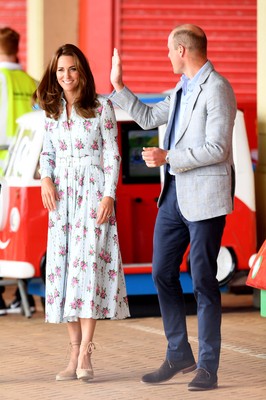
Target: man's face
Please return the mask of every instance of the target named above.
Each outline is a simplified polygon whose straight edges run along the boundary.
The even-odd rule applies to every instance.
[[[168,51],[168,56],[171,62],[173,68],[173,72],[176,74],[178,74],[182,73],[182,65],[183,65],[182,61],[182,57],[180,57],[180,46],[178,45],[176,49],[175,47],[173,38],[173,34],[171,33],[168,38],[168,47],[169,53]]]

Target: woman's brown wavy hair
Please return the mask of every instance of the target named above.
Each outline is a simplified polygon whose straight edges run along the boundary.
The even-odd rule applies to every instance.
[[[94,79],[88,62],[85,56],[79,48],[72,44],[65,44],[58,49],[52,58],[36,90],[33,95],[33,101],[37,102],[41,109],[45,110],[46,116],[57,120],[62,112],[62,104],[61,102],[62,88],[57,81],[56,74],[59,56],[71,56],[74,58],[75,66],[79,74],[79,91],[80,95],[75,99],[74,106],[77,114],[85,118],[95,117],[95,110],[99,105],[96,92]]]

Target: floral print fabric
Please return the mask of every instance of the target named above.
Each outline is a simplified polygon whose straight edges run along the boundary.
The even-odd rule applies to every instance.
[[[117,141],[117,128],[112,102],[99,95],[100,106],[94,118],[85,119],[76,114],[73,108],[70,120],[67,120],[65,102],[63,98],[64,110],[58,121],[45,117],[45,133],[40,162],[41,166],[41,177],[51,177],[57,189],[60,199],[57,203],[57,209],[49,213],[46,276],[46,321],[55,323],[71,321],[75,321],[79,318],[92,318],[96,319],[109,318],[121,319],[129,316],[129,312],[126,291],[119,246],[115,213],[110,217],[108,222],[101,225],[96,225],[96,216],[99,203],[104,196],[115,196],[120,164],[120,158]]]

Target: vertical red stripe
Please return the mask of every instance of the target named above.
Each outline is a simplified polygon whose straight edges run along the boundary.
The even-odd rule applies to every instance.
[[[111,89],[110,78],[111,60],[114,43],[114,25],[113,21],[114,15],[114,0],[97,1],[93,0],[80,0],[79,42],[79,45],[86,55],[89,61],[96,83],[96,88],[98,93],[109,93]]]
[[[3,27],[8,26],[12,28],[17,31],[20,35],[20,40],[19,59],[24,69],[26,68],[26,60],[27,42],[26,31],[27,33],[26,8],[26,0],[17,0],[10,2],[11,1],[0,0],[0,26]]]

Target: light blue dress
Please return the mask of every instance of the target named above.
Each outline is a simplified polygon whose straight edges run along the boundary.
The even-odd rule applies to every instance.
[[[115,213],[110,217],[108,222],[97,226],[96,219],[97,210],[101,199],[105,196],[115,197],[120,165],[120,158],[117,141],[117,127],[112,103],[106,98],[99,96],[100,106],[97,110],[95,118],[82,118],[72,109],[71,119],[67,120],[65,99],[62,99],[64,110],[58,121],[45,117],[45,130],[43,146],[40,161],[42,178],[47,176],[52,178],[61,199],[57,203],[57,210],[49,213],[46,276],[46,322],[57,323],[71,321],[75,321],[79,318],[88,318],[101,319],[106,318],[121,319],[129,316],[129,310],[120,252]]]

